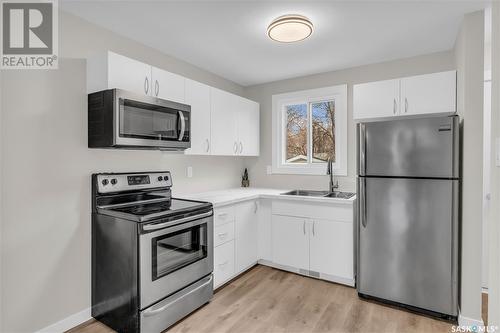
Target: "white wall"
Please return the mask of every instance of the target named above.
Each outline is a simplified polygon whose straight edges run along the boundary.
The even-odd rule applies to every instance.
[[[87,109],[85,57],[99,51],[110,49],[205,83],[240,94],[243,88],[231,82],[88,23],[68,14],[60,13],[60,70],[3,71],[0,81],[2,85],[1,114],[1,155],[3,208],[2,212],[1,275],[2,332],[33,332],[90,307],[90,176],[93,172],[116,171],[170,170],[173,176],[174,192],[192,192],[240,186],[240,175],[246,161],[240,158],[222,157],[196,157],[152,151],[99,150],[87,148]],[[186,166],[193,166],[193,179],[185,176]]]
[[[426,55],[405,59],[319,74],[258,85],[245,88],[245,93],[247,97],[260,103],[261,109],[261,115],[260,119],[261,133],[260,148],[261,154],[258,160],[255,160],[249,172],[255,186],[263,187],[309,189],[328,189],[328,176],[284,175],[268,175],[265,168],[272,163],[272,95],[282,93],[323,87],[341,84],[348,84],[348,90],[347,107],[348,115],[348,177],[338,177],[341,190],[355,191],[355,163],[356,159],[355,152],[355,127],[352,114],[352,88],[353,84],[401,77],[450,70],[455,69],[453,51]]]
[[[483,170],[483,106],[484,94],[483,90],[484,82],[484,14],[482,11],[465,15],[456,41],[455,52],[457,71],[457,110],[463,122],[462,171],[462,233],[461,266],[461,317],[481,322],[481,252],[483,197],[483,186],[482,182]]]
[[[492,91],[491,136],[493,148],[491,152],[491,206],[489,218],[489,251],[488,306],[488,324],[493,325],[500,326],[500,225],[500,169],[495,163],[495,139],[500,137],[500,2],[492,2],[492,9]]]

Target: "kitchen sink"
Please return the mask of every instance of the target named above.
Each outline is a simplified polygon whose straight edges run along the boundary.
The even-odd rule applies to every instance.
[[[323,197],[330,193],[327,191],[307,190],[293,190],[285,193],[282,193],[282,195],[287,195],[304,196],[308,196]]]
[[[326,197],[333,198],[348,199],[352,198],[355,194],[356,193],[348,192],[344,192],[337,191],[329,193],[328,194],[324,196]]]
[[[337,198],[344,199],[349,199],[355,195],[355,193],[347,192],[342,192],[338,191],[332,192],[325,191],[309,190],[294,190],[287,192],[281,194],[283,195],[306,196],[321,197]]]

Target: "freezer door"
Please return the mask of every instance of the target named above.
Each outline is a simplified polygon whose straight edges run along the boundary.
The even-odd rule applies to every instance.
[[[415,119],[407,119],[359,124],[358,135],[358,150],[359,154],[358,165],[358,174],[372,176],[390,176],[436,178],[459,178],[459,124],[458,115],[450,117],[438,117]]]
[[[457,316],[457,304],[458,230],[457,226],[458,180],[452,180],[387,178],[365,178],[358,178],[360,192],[359,201],[358,249],[357,268],[357,288],[359,293],[453,316]]]

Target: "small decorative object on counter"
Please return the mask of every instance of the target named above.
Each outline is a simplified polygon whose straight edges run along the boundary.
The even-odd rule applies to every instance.
[[[247,168],[245,168],[244,173],[242,177],[242,187],[249,187],[250,183],[249,184],[248,173]]]

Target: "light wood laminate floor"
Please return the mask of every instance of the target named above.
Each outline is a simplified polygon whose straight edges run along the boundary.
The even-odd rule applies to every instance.
[[[341,285],[302,276],[259,265],[255,267],[217,291],[212,301],[172,327],[167,331],[184,333],[199,332],[233,332],[237,333],[256,332],[364,332],[370,333],[411,332],[451,332],[452,324],[391,307],[359,299],[355,289]],[[92,320],[69,331],[73,333],[105,333],[113,331],[101,323]]]

